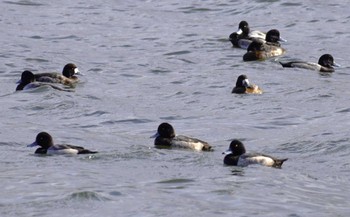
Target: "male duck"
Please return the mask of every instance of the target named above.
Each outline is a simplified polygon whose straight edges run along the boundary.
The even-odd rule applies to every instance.
[[[16,86],[16,91],[32,89],[37,87],[41,86],[40,83],[36,82],[34,82],[35,80],[34,75],[31,71],[27,71],[22,72],[21,76],[21,80],[18,82],[16,83],[19,83],[17,87]]]
[[[176,135],[175,134],[174,128],[168,123],[161,123],[158,128],[157,132],[155,135],[151,136],[151,138],[155,138],[154,145],[157,147],[171,147],[184,148],[191,149],[199,151],[210,151],[213,149],[212,148],[208,143],[195,138],[191,138],[186,136]]]
[[[58,145],[54,145],[53,140],[50,134],[46,132],[40,132],[36,137],[36,141],[31,144],[27,145],[27,147],[41,146],[35,152],[35,154],[93,154],[98,153],[95,151],[91,151],[79,146],[68,145],[66,144]]]
[[[240,75],[237,79],[236,84],[237,85],[233,88],[232,93],[241,94],[247,93],[256,94],[262,94],[263,91],[256,85],[255,84],[251,84],[248,79],[246,75]]]
[[[283,162],[287,160],[287,158],[283,159],[278,159],[267,155],[255,153],[256,154],[250,153],[252,154],[246,153],[246,152],[245,148],[242,142],[236,139],[230,143],[229,149],[225,152],[222,153],[226,155],[224,159],[224,164],[228,165],[239,166],[247,166],[251,164],[259,164],[265,166],[273,167],[277,168],[281,168]]]
[[[233,46],[240,48],[247,49],[253,38],[258,39],[264,40],[266,36],[266,34],[262,32],[257,30],[251,31],[250,30],[248,23],[245,21],[241,21],[239,24],[239,26],[238,31],[234,32],[231,35],[230,33],[229,39]]]
[[[280,64],[284,67],[297,68],[301,68],[313,70],[323,72],[334,72],[334,68],[332,67],[339,67],[339,65],[334,62],[334,59],[332,55],[328,54],[323,54],[319,59],[318,64],[316,63],[301,61],[296,61],[286,62],[284,63],[280,62]]]

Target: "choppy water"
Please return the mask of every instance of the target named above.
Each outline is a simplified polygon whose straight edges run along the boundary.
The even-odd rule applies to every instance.
[[[350,159],[350,134],[349,67],[348,42],[350,38],[348,1],[269,1],[265,0],[247,1],[112,1],[70,1],[10,0],[0,2],[1,49],[0,54],[1,108],[0,136],[1,158],[0,182],[2,189],[0,195],[0,216],[248,216],[348,216],[350,212]],[[237,27],[240,20],[247,20],[253,29],[266,30],[277,28],[288,42],[283,44],[288,53],[279,60],[297,58],[316,62],[322,53],[331,53],[342,67],[328,77],[312,71],[284,69],[273,60],[245,64],[242,60],[243,50],[232,48],[227,38]],[[16,82],[23,70],[29,69],[35,72],[60,71],[67,62],[75,62],[83,74],[82,81],[72,93],[45,88],[37,91],[15,93]],[[226,150],[232,138],[242,139],[249,151],[258,151],[289,159],[280,170],[258,166],[243,168],[223,166],[221,152]],[[182,150],[155,150],[151,136],[160,122],[169,121],[178,133],[196,137],[212,143],[216,152],[204,153]],[[96,156],[35,156],[32,149],[26,147],[41,130],[50,132],[57,143],[65,142],[101,151]],[[252,82],[262,87],[266,93],[256,96],[238,96],[230,93],[238,75],[246,73]]]

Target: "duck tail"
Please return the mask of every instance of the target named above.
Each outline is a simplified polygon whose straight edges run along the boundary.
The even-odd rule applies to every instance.
[[[81,150],[79,150],[78,154],[95,154],[99,152],[95,151],[92,151],[85,149]]]
[[[276,159],[274,164],[273,167],[277,168],[281,168],[283,163],[289,159],[287,158],[283,159]]]
[[[205,144],[202,149],[202,151],[213,151],[212,147],[208,144]]]
[[[292,67],[292,63],[290,62],[282,63],[284,62],[279,62],[282,66],[283,67]]]

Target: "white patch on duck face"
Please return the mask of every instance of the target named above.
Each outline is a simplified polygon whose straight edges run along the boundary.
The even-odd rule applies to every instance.
[[[75,74],[79,74],[80,72],[78,68],[75,68],[74,71]]]
[[[248,79],[244,79],[242,82],[243,86],[248,87],[250,86],[250,83]]]
[[[237,165],[240,166],[247,166],[251,164],[258,164],[266,166],[273,166],[274,162],[274,160],[272,158],[264,156],[253,156],[255,157],[239,158]]]

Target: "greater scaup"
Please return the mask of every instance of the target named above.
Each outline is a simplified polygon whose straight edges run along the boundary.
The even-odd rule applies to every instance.
[[[68,145],[66,144],[58,145],[54,145],[53,140],[50,134],[46,132],[40,132],[36,137],[36,141],[31,144],[27,145],[27,147],[41,146],[35,152],[35,154],[93,154],[98,153],[95,151],[91,151],[79,146]]]
[[[27,71],[23,71],[21,75],[21,80],[18,82],[16,83],[19,83],[16,88],[16,91],[32,89],[32,88],[36,88],[40,86],[40,83],[36,82],[35,83],[34,75],[31,71],[25,70]]]
[[[242,142],[236,139],[234,139],[230,144],[229,149],[225,152],[222,153],[227,155],[224,158],[224,164],[228,165],[237,166],[247,166],[251,164],[258,164],[271,167],[281,168],[283,162],[287,160],[289,158],[282,159],[278,159],[264,154],[252,153],[246,153],[246,150]]]
[[[275,29],[271,29],[266,35],[266,42],[263,41],[258,39],[254,39],[247,49],[247,53],[243,55],[243,60],[246,61],[264,60],[273,57],[279,56],[284,54],[285,53],[285,49],[281,47],[279,41],[281,40],[279,31]]]
[[[262,94],[263,91],[256,85],[255,84],[251,84],[248,79],[246,75],[240,75],[237,79],[236,84],[237,85],[233,88],[232,93],[242,94],[247,93],[258,94]]]
[[[249,24],[248,25],[247,21],[241,21],[239,24],[239,26],[238,31],[234,32],[230,34],[229,39],[233,46],[240,48],[247,49],[247,48],[252,41],[253,38],[258,39],[264,40],[266,36],[266,34],[258,30],[250,31]]]
[[[170,147],[185,148],[192,149],[200,151],[212,151],[212,148],[208,143],[195,138],[191,138],[186,136],[176,135],[175,134],[174,128],[168,123],[161,123],[158,127],[157,133],[153,136],[150,138],[155,138],[154,145],[157,147]]]
[[[297,68],[301,68],[313,70],[323,72],[334,72],[334,68],[332,67],[339,67],[339,65],[334,62],[334,59],[332,55],[328,54],[323,54],[319,59],[318,64],[316,63],[301,61],[296,61],[286,62],[284,63],[280,62],[280,64],[284,67]]]

